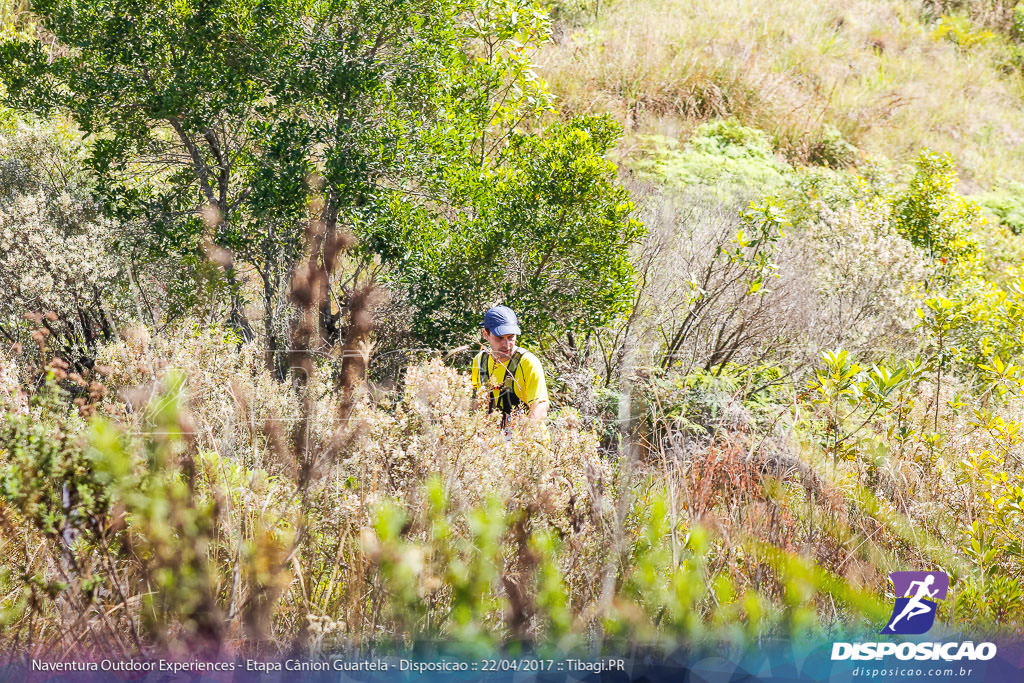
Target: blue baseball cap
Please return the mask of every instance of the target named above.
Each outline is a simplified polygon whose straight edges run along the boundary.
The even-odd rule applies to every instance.
[[[509,334],[513,334],[520,335],[521,333],[515,313],[508,306],[496,306],[491,308],[485,313],[481,327],[485,329],[492,334],[498,336],[503,336]]]

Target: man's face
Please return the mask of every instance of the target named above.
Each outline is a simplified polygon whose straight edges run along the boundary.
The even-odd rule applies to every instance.
[[[482,333],[486,341],[489,343],[492,355],[496,358],[504,360],[510,358],[515,351],[517,334],[509,334],[501,336],[493,335],[487,330],[483,328]]]

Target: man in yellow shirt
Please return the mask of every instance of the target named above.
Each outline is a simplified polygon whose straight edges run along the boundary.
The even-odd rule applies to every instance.
[[[487,403],[489,413],[498,408],[502,413],[501,428],[507,428],[510,415],[520,410],[528,410],[529,420],[542,423],[547,414],[549,402],[543,369],[539,360],[534,354],[516,345],[517,336],[521,333],[515,313],[507,306],[494,306],[487,311],[481,325],[482,336],[489,346],[489,350],[482,350],[474,359],[472,367],[472,380],[475,389],[489,388]]]

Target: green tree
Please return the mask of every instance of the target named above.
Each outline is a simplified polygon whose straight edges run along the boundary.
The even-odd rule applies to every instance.
[[[619,134],[619,127],[607,117],[583,117],[553,126],[541,134],[512,133],[507,146],[482,172],[462,175],[452,193],[461,203],[456,206],[432,207],[395,198],[389,220],[370,231],[372,248],[394,266],[394,279],[407,290],[419,313],[413,328],[417,339],[432,345],[452,345],[476,330],[481,311],[491,304],[503,301],[516,309],[535,338],[601,326],[628,306],[633,274],[628,251],[642,234],[643,227],[632,218],[633,207],[626,190],[616,183],[616,167],[604,157]]]
[[[915,172],[905,191],[897,194],[892,199],[893,213],[897,230],[912,243],[926,250],[930,258],[945,262],[951,258],[954,262],[971,258],[977,251],[977,244],[969,229],[981,219],[980,208],[955,192],[957,176],[952,156],[924,149],[915,161]]]
[[[603,324],[627,307],[632,278],[629,249],[642,233],[626,191],[616,181],[616,167],[605,158],[620,133],[618,126],[605,117],[584,117],[547,126],[541,115],[552,109],[552,99],[530,60],[537,49],[550,39],[550,20],[538,6],[512,0],[481,0],[466,15],[463,38],[466,49],[454,57],[439,92],[436,124],[420,138],[417,152],[426,171],[419,185],[390,192],[386,210],[364,223],[359,232],[369,253],[381,259],[391,285],[404,293],[417,312],[412,331],[417,341],[432,346],[453,346],[475,332],[481,310],[500,300],[517,308],[532,336],[547,337]]]
[[[157,0],[36,0],[32,7],[57,41],[52,53],[36,40],[12,40],[0,45],[0,75],[7,85],[6,102],[25,111],[69,113],[92,142],[91,164],[107,207],[123,221],[145,221],[157,252],[205,253],[220,264],[232,295],[229,319],[247,336],[252,331],[242,312],[242,267],[253,270],[262,284],[266,342],[279,367],[286,320],[284,285],[303,252],[303,234],[314,234],[311,258],[322,259],[327,275],[307,284],[320,310],[320,334],[325,342],[341,341],[341,314],[362,273],[382,264],[392,284],[406,288],[419,312],[414,331],[422,341],[447,344],[473,325],[481,307],[500,299],[518,307],[538,334],[600,324],[623,309],[631,279],[627,250],[641,233],[626,192],[615,183],[615,167],[604,158],[619,133],[609,119],[586,118],[544,129],[536,118],[550,107],[550,97],[532,69],[531,55],[550,35],[548,16],[529,0]],[[332,280],[331,271],[350,230],[363,239],[362,263]],[[519,130],[530,119],[533,133]]]
[[[150,228],[154,250],[194,255],[203,250],[221,264],[233,292],[230,319],[248,336],[252,331],[243,314],[239,283],[242,265],[254,269],[262,282],[269,350],[282,349],[284,321],[280,315],[284,282],[300,254],[303,234],[311,224],[318,234],[313,257],[333,261],[352,215],[365,213],[375,188],[408,176],[411,156],[403,153],[422,121],[436,120],[433,96],[465,43],[461,18],[472,4],[447,0],[154,0],[38,0],[31,5],[46,30],[48,44],[18,36],[0,45],[0,72],[9,106],[41,114],[61,112],[70,116],[92,142],[90,164],[99,176],[99,190],[110,212],[125,220],[144,221]],[[312,283],[321,309],[321,331],[328,341],[340,333],[329,300],[330,281]]]

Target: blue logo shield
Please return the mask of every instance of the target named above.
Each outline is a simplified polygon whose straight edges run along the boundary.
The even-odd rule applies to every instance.
[[[887,634],[918,635],[927,632],[933,625],[937,608],[938,601],[946,598],[949,586],[949,576],[943,572],[902,571],[890,573],[896,598],[892,614],[887,624],[880,633]]]

